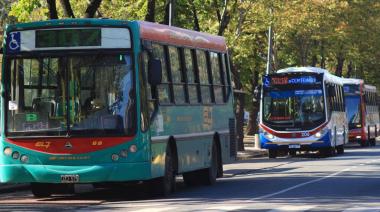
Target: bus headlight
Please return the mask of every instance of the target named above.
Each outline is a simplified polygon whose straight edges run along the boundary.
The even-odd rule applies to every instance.
[[[20,158],[21,162],[26,163],[28,162],[29,158],[27,155],[22,155]]]
[[[129,151],[133,153],[137,152],[137,146],[136,145],[132,145],[129,147]]]
[[[14,159],[18,159],[20,155],[20,153],[16,151],[12,153],[12,158]]]
[[[271,134],[267,132],[264,132],[264,136],[269,139],[274,139],[274,135]]]
[[[316,138],[320,138],[329,130],[326,128],[324,128],[318,132],[314,135]]]
[[[119,159],[119,155],[117,154],[112,154],[111,159],[114,161],[118,161]]]
[[[124,149],[120,151],[119,155],[122,157],[126,158],[128,154],[126,149]]]
[[[10,147],[6,147],[5,149],[4,147],[4,153],[6,156],[10,156],[12,153],[12,149]]]

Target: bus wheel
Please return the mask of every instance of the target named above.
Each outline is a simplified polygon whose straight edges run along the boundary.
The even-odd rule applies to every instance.
[[[376,146],[376,138],[372,138],[371,140],[370,138],[370,145],[372,146]]]
[[[174,159],[173,151],[170,144],[168,143],[166,150],[164,176],[153,180],[152,187],[153,191],[154,190],[155,195],[166,196],[170,194],[175,191],[176,184],[175,177],[176,177],[174,167],[174,163],[173,159]]]
[[[327,148],[320,149],[319,152],[322,157],[330,157],[336,154],[334,153],[336,152],[334,147],[325,147]]]
[[[289,155],[293,157],[295,157],[297,154],[296,150],[289,150]]]
[[[270,149],[268,150],[269,158],[276,158],[277,156],[277,150],[275,149]]]
[[[51,196],[51,185],[50,187],[48,183],[31,183],[31,188],[32,192],[35,197],[42,198]]]
[[[338,154],[343,154],[344,152],[344,145],[340,145],[336,147],[337,153]]]
[[[366,147],[367,145],[367,140],[361,140],[360,143],[361,148],[362,147]]]

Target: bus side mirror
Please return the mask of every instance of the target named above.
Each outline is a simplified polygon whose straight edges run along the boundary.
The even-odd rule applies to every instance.
[[[162,71],[161,60],[160,60],[156,58],[150,58],[148,62],[148,81],[151,86],[156,86],[161,83],[162,79]]]

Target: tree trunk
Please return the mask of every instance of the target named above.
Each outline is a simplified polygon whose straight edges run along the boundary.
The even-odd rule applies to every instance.
[[[148,0],[147,9],[147,13],[145,17],[145,21],[151,22],[155,22],[155,0]]]
[[[194,2],[194,0],[190,0],[190,4],[194,19],[193,22],[194,24],[193,29],[196,31],[200,31],[200,26],[198,17],[196,9]]]
[[[245,102],[244,93],[242,93],[242,85],[240,77],[240,73],[238,72],[238,68],[233,64],[231,54],[230,56],[230,61],[232,76],[235,83],[235,88],[233,89],[241,92],[236,92],[234,93],[236,104],[235,112],[236,122],[236,132],[237,150],[240,151],[244,151],[244,145],[243,141],[244,137],[244,128],[243,130],[244,124],[244,106]]]
[[[94,18],[95,14],[99,7],[102,1],[103,0],[90,0],[90,2],[85,12],[85,16],[83,17],[88,18]]]
[[[249,116],[249,120],[246,132],[247,135],[253,135],[257,133],[258,131],[257,118],[259,110],[260,100],[261,99],[254,99],[252,102],[252,109],[250,112]],[[259,73],[255,67],[252,78],[252,91],[254,91],[255,90],[257,85],[258,85],[259,79]]]
[[[62,6],[63,12],[65,17],[71,18],[75,18],[75,15],[74,14],[69,0],[60,0],[60,2]]]
[[[350,78],[352,76],[353,72],[352,61],[350,61],[347,67],[347,76],[345,77]]]
[[[320,51],[321,59],[320,67],[324,69],[326,66],[326,60],[325,56],[324,52],[325,53],[324,47],[324,43],[325,42],[321,41]]]
[[[345,58],[344,58],[342,54],[339,54],[337,57],[337,64],[336,68],[335,75],[341,77],[342,75],[343,67]]]
[[[228,0],[225,0],[225,4],[224,6],[223,13],[220,19],[219,26],[218,35],[222,36],[224,33],[229,23],[230,19],[230,15],[228,10],[227,9],[228,4]],[[217,16],[220,16],[220,12],[219,14],[217,9]]]
[[[56,1],[54,0],[47,0],[47,4],[49,12],[49,19],[58,19],[57,11],[56,6]]]

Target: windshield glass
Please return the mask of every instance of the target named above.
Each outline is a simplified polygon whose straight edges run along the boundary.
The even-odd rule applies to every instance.
[[[323,91],[320,89],[308,89],[306,90],[299,89],[295,90],[283,90],[279,91],[275,90],[271,90],[264,92],[263,107],[263,122],[275,130],[310,130],[322,124],[325,120]]]
[[[130,134],[132,129],[131,116],[134,107],[131,100],[132,80],[132,61],[130,55],[121,54],[103,55],[98,55],[58,57],[10,59],[10,70],[8,90],[7,119],[7,130],[10,135],[66,135],[70,130],[70,133],[78,133],[92,131],[97,134]]]
[[[360,104],[361,106],[360,96],[358,95],[350,95],[345,97],[346,106],[346,110],[347,118],[349,125],[350,128],[356,128],[354,127],[358,124],[361,124],[361,117],[360,108],[361,110]]]

